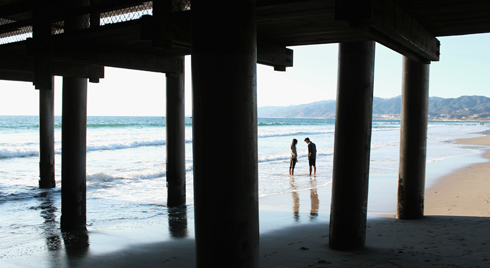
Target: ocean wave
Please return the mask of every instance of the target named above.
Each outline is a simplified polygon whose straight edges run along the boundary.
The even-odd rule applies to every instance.
[[[438,158],[428,159],[426,160],[426,164],[430,164],[434,162],[443,161],[447,159],[453,158],[456,157],[468,156],[478,154],[482,152],[476,149],[468,149],[469,152],[464,154],[453,154],[445,156],[437,157]]]
[[[378,144],[371,144],[371,150],[372,150],[384,147],[391,146],[399,146],[399,141],[395,141],[397,142],[382,143]]]
[[[153,124],[149,124],[131,123],[94,123],[92,124],[87,124],[87,128],[104,128],[123,127],[129,127],[136,126],[140,127],[147,126],[154,126],[158,127],[161,126],[165,126],[165,124],[156,124],[158,123]]]
[[[123,149],[140,147],[147,146],[153,146],[166,145],[166,140],[153,140],[149,141],[141,141],[125,142],[121,143],[103,144],[88,144],[87,147],[87,151],[93,151],[110,150]]]
[[[266,126],[264,127],[271,126],[302,126],[309,125],[307,126],[316,125],[334,125],[335,121],[334,119],[326,119],[304,118],[258,118],[258,126]]]
[[[114,150],[122,149],[135,148],[147,146],[159,146],[166,145],[166,140],[152,140],[148,141],[138,141],[128,142],[101,144],[92,144],[88,143],[86,148],[87,152],[93,151]],[[5,158],[26,157],[30,157],[39,156],[38,144],[34,143],[26,143],[16,147],[6,148],[0,149],[0,159]],[[59,148],[55,149],[55,154],[61,154],[63,151]],[[184,142],[187,143],[192,143],[192,139],[189,139]],[[56,144],[60,144],[60,142],[56,142]]]
[[[93,188],[104,187],[109,187],[114,186],[118,184],[123,184],[127,181],[140,180],[149,180],[166,177],[166,171],[161,170],[156,172],[150,173],[138,173],[136,174],[131,172],[127,172],[123,175],[111,175],[104,172],[98,172],[93,174],[87,175],[86,179],[89,187]],[[192,164],[186,164],[186,172],[190,172],[194,169]]]
[[[5,149],[0,149],[0,159],[3,158],[26,157],[39,156],[39,152],[38,150],[34,150],[27,148],[3,148]]]
[[[118,185],[123,184],[124,177],[113,176],[105,173],[103,172],[99,172],[86,176],[87,186],[89,189],[100,188],[105,188],[114,187]]]
[[[137,141],[120,143],[104,144],[92,144],[94,145],[88,144],[87,147],[87,151],[91,151],[112,150],[121,149],[134,148],[148,146],[157,146],[166,145],[166,140],[150,140],[148,141]],[[186,143],[190,143],[193,141],[189,139],[184,142]]]
[[[301,131],[280,132],[278,133],[267,133],[259,134],[258,137],[259,138],[281,137],[287,136],[302,135],[306,136],[310,135],[329,134],[333,134],[334,132],[333,128],[332,130],[312,131],[305,132]]]
[[[6,187],[3,189],[7,192],[0,192],[0,204],[8,202],[19,201],[23,201],[33,199],[39,199],[45,197],[46,193],[50,193],[59,194],[61,193],[61,188],[59,187],[54,188],[50,189],[41,189],[36,186],[28,186],[20,190],[15,190],[12,188]]]

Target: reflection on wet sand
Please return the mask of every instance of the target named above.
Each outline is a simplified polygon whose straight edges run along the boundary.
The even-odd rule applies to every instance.
[[[297,191],[297,186],[294,181],[294,177],[290,177],[290,183],[292,191],[293,203],[293,217],[297,220],[299,220],[299,210],[300,206],[299,201],[299,195]]]
[[[316,183],[316,178],[314,177],[315,178],[310,178],[310,195],[311,203],[310,218],[313,218],[318,216],[319,208],[319,201]]]
[[[63,239],[65,247],[65,251],[69,257],[82,257],[86,255],[88,251],[89,247],[89,237],[87,231],[75,231],[71,232],[62,232]]]
[[[188,236],[187,221],[187,206],[183,205],[183,206],[171,208],[168,208],[168,213],[169,231],[170,235],[175,238],[184,238]]]
[[[45,237],[47,249],[51,251],[55,251],[61,249],[61,239],[60,234],[58,228],[58,222],[56,222],[56,215],[57,209],[54,203],[52,195],[52,191],[48,190],[41,193],[37,198],[41,202],[39,207],[41,210],[40,215],[44,220],[44,224],[40,226],[43,230],[43,236]]]
[[[314,219],[318,216],[319,208],[319,201],[316,182],[316,178],[314,177],[310,179],[310,196],[311,202],[310,215],[310,219]],[[294,180],[294,177],[290,176],[290,183],[292,192],[293,204],[293,217],[297,220],[299,220],[299,212],[300,208],[298,188]]]
[[[44,231],[42,233],[45,239],[46,246],[50,253],[53,267],[59,266],[62,253],[63,245],[71,267],[75,267],[77,260],[84,257],[88,253],[89,245],[88,234],[86,231],[80,232],[60,232],[59,227],[59,222],[56,221],[58,209],[54,203],[54,199],[53,195],[55,194],[53,190],[47,190],[42,192],[36,197],[40,202],[39,208],[41,209],[40,216],[44,219],[44,223],[41,227]],[[63,239],[63,243],[61,238],[61,236]]]

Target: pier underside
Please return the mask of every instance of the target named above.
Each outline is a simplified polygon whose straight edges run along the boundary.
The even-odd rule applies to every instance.
[[[167,118],[167,163],[172,166],[167,171],[169,197],[168,206],[179,207],[185,202],[185,157],[179,148],[185,148],[183,107],[184,55],[192,55],[193,107],[193,142],[196,255],[197,267],[259,267],[258,167],[257,148],[257,86],[256,63],[267,65],[279,72],[293,66],[293,47],[317,44],[340,43],[338,96],[335,148],[340,148],[334,156],[330,229],[330,247],[342,250],[362,247],[366,242],[366,208],[368,191],[372,98],[374,75],[374,41],[402,54],[405,60],[404,105],[399,197],[399,217],[418,218],[423,217],[423,201],[425,150],[429,63],[440,59],[440,42],[436,37],[490,32],[490,2],[482,0],[253,0],[156,0],[152,1],[124,0],[77,0],[69,1],[47,0],[0,0],[0,80],[29,81],[43,93],[40,117],[40,137],[47,136],[41,147],[41,186],[54,187],[52,167],[54,163],[52,94],[43,94],[53,90],[53,76],[63,76],[63,154],[62,229],[82,231],[86,229],[85,188],[87,82],[97,83],[104,77],[104,66],[167,73],[167,100],[174,103],[166,112],[173,115]],[[227,158],[210,144],[217,134],[209,129],[218,115],[230,118],[218,133],[225,133],[218,142],[227,146]],[[223,175],[215,175],[210,182],[211,168],[216,159],[221,159]],[[360,128],[356,131],[343,127],[353,119]],[[208,211],[214,204],[224,204],[221,210]],[[358,158],[355,165],[350,165],[351,151]],[[344,101],[354,95],[358,97],[356,101]],[[417,143],[418,151],[412,152],[413,143]],[[349,138],[343,133],[360,134]],[[216,264],[217,257],[223,265]]]
[[[191,54],[191,1],[177,1],[188,5],[183,11],[171,12],[165,11],[165,1],[137,1],[133,0],[117,1],[83,1],[82,7],[61,7],[52,1],[37,1],[51,8],[36,7],[31,0],[15,1],[0,1],[0,45],[0,79],[36,82],[35,70],[44,69],[39,65],[48,67],[46,74],[89,78],[93,83],[104,77],[103,66],[107,66],[158,72],[183,72],[182,62],[174,57]],[[490,3],[486,1],[419,1],[303,0],[257,0],[256,6],[257,48],[257,63],[274,66],[277,71],[293,66],[293,52],[286,47],[305,45],[349,42],[376,41],[414,60],[426,62],[439,60],[439,42],[435,37],[490,32]],[[86,29],[68,33],[62,31],[65,18],[81,14],[102,19],[110,19],[121,22],[92,26]],[[51,36],[39,38],[26,38],[44,20],[51,22]],[[122,20],[129,14],[136,19]],[[43,12],[44,16],[35,16],[39,12]],[[221,40],[208,40],[212,42]]]

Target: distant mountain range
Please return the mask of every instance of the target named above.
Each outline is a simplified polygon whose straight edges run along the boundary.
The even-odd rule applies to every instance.
[[[451,98],[429,97],[429,120],[472,120],[479,121],[490,120],[490,98],[482,96],[462,96],[458,98]],[[331,119],[335,118],[336,100],[329,100],[327,101],[322,101],[306,104],[286,106],[274,106],[258,107],[258,117],[293,118],[327,118]],[[401,96],[386,99],[374,97],[373,102],[373,119],[399,119],[401,111]]]

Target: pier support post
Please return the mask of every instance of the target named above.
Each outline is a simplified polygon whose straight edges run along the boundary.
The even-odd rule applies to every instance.
[[[64,231],[81,231],[86,230],[86,144],[87,122],[87,78],[63,77],[62,116],[62,188],[62,202],[61,229]],[[66,20],[64,24],[65,32],[70,32],[83,29],[88,28],[90,19],[89,15],[73,16]],[[82,0],[70,1],[71,7],[82,7],[89,2]]]
[[[54,133],[54,86],[53,77],[51,77],[52,81],[52,89],[39,89],[39,123],[40,145],[40,173],[39,188],[53,188],[56,186],[55,177],[55,151],[54,146],[55,142]]]
[[[255,1],[245,0],[220,0],[216,1],[192,1],[192,70],[193,92],[193,144],[196,257],[197,267],[259,267],[258,170],[257,126],[256,65],[257,54],[256,48]]]
[[[50,59],[45,55],[46,45],[51,35],[51,22],[47,14],[49,14],[48,5],[45,1],[37,1],[33,4],[35,5],[34,14],[33,37],[36,43],[36,51],[35,64],[36,68],[35,75],[36,78],[34,83],[39,91],[39,139],[40,143],[39,154],[39,188],[53,188],[56,186],[55,177],[54,120],[54,79],[50,71],[49,65]]]
[[[424,64],[416,62],[404,56],[403,63],[402,107],[401,114],[400,155],[399,170],[397,215],[399,219],[415,219],[423,217],[424,211],[425,175],[426,165],[426,154],[429,93],[428,95],[429,81],[429,64]]]
[[[62,187],[62,203],[61,230],[85,230],[86,220],[86,136],[87,114],[87,79],[81,78],[63,77],[62,116]]]
[[[334,152],[331,212],[330,224],[329,247],[333,249],[346,250],[360,247],[365,245],[369,169],[372,116],[375,43],[369,40],[368,42],[344,43],[339,44],[339,60]]]
[[[167,152],[166,163],[167,191],[167,207],[176,207],[186,203],[186,181],[185,158],[185,98],[184,73],[166,73],[166,79],[167,83],[166,90],[166,148]],[[182,56],[182,61],[184,60]]]

